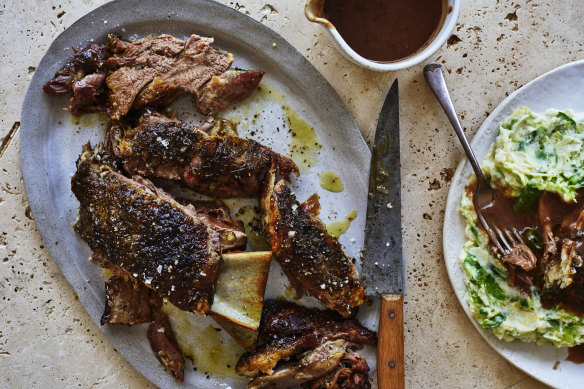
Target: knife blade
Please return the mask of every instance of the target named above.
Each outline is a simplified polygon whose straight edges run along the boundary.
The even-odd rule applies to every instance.
[[[376,131],[370,168],[364,253],[362,264],[362,276],[368,295],[380,295],[381,305],[378,335],[377,364],[379,389],[404,388],[405,384],[404,369],[403,306],[405,271],[402,240],[401,203],[400,152],[398,84],[397,78],[390,89],[382,107]]]

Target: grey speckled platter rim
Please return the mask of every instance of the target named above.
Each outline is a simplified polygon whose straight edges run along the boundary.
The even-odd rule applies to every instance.
[[[548,385],[560,388],[580,388],[584,379],[584,370],[581,366],[564,361],[567,355],[566,349],[559,349],[550,345],[540,346],[530,343],[508,342],[497,339],[489,330],[481,328],[471,314],[465,299],[466,290],[459,261],[459,257],[464,241],[464,230],[465,222],[460,213],[460,200],[465,187],[469,181],[472,171],[470,164],[466,158],[460,162],[453,178],[447,201],[443,231],[443,246],[446,265],[449,278],[458,299],[471,322],[491,347],[512,364],[526,373]],[[500,103],[483,123],[470,143],[478,160],[482,161],[486,156],[498,133],[498,124],[511,113],[514,108],[521,106],[527,106],[537,113],[549,108],[572,109],[578,112],[584,112],[584,92],[580,92],[584,87],[584,60],[563,65],[538,77],[513,93]],[[552,368],[556,361],[561,361],[557,369]]]
[[[85,280],[75,266],[70,266],[79,258],[74,258],[64,245],[58,245],[62,235],[52,203],[51,194],[47,189],[52,176],[44,161],[52,157],[43,150],[43,145],[47,140],[43,107],[47,107],[47,98],[42,92],[42,85],[61,67],[71,54],[67,48],[89,43],[92,38],[103,36],[115,26],[122,26],[137,20],[154,22],[172,17],[184,22],[196,21],[200,24],[208,23],[210,30],[222,30],[238,38],[242,45],[260,50],[264,56],[278,63],[282,71],[319,112],[323,112],[338,129],[339,141],[345,144],[344,151],[349,162],[366,165],[370,158],[370,150],[340,97],[326,80],[296,49],[277,33],[251,18],[226,6],[212,1],[198,0],[159,1],[151,0],[126,0],[111,2],[97,8],[78,20],[55,39],[39,64],[27,91],[21,112],[21,159],[24,180],[29,202],[39,230],[52,257],[76,292],[87,311],[98,326],[102,310],[90,303],[93,298]],[[130,339],[129,331],[121,330],[113,334],[100,327],[120,353],[147,378],[160,387],[188,387],[184,385],[177,386],[173,378],[158,365],[152,365],[126,340]],[[275,44],[278,50],[267,51]],[[70,193],[53,195],[64,196]]]

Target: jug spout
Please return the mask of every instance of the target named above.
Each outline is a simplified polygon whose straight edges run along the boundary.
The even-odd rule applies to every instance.
[[[305,15],[308,20],[312,22],[319,23],[330,29],[334,28],[331,22],[325,18],[324,11],[324,6],[325,0],[307,0],[305,6]]]

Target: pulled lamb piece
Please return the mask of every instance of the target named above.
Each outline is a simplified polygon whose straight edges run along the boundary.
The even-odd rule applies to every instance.
[[[558,196],[545,192],[540,197],[538,212],[539,226],[542,232],[542,236],[544,249],[541,261],[544,272],[544,280],[543,285],[544,293],[548,294],[559,295],[561,291],[583,283],[584,279],[584,274],[581,270],[584,263],[584,204],[584,197],[581,192],[577,197],[577,205],[564,203]]]
[[[526,271],[530,271],[536,268],[537,262],[537,257],[533,253],[529,247],[524,244],[520,243],[516,243],[513,247],[512,252],[502,257],[501,261],[505,262],[514,266],[517,266],[521,268]]]
[[[327,375],[309,383],[302,385],[306,389],[329,389],[333,388],[346,389],[370,389],[371,385],[368,379],[369,367],[366,362],[365,358],[349,349],[347,349],[339,364],[336,369]]]
[[[220,262],[219,235],[204,220],[141,177],[127,178],[120,173],[117,159],[100,144],[94,150],[87,144],[77,163],[77,171],[72,179],[72,190],[80,203],[79,216],[74,227],[95,253],[114,265],[123,269],[178,307],[183,310],[207,314],[212,304],[216,277]]]
[[[178,382],[184,382],[184,371],[185,359],[176,339],[169,320],[167,316],[159,312],[154,321],[152,321],[148,329],[148,336],[152,350],[157,358],[164,367],[171,372]]]
[[[252,389],[263,388],[288,388],[297,386],[312,381],[329,373],[337,367],[345,354],[348,346],[348,342],[341,340],[324,341],[324,342],[311,351],[306,353],[301,359],[278,367],[271,375],[261,375],[254,378],[248,383],[248,388]]]
[[[106,302],[105,309],[100,321],[100,325],[117,323],[122,324],[130,324],[142,323],[150,321],[152,316],[152,311],[150,306],[151,296],[151,290],[133,277],[129,275],[113,275],[105,281],[106,295]]]
[[[95,253],[91,255],[90,260],[97,263],[103,268],[107,270],[110,274],[109,278],[105,281],[105,309],[100,321],[100,325],[109,324],[129,324],[129,325],[148,322],[152,320],[154,310],[160,307],[162,303],[162,299],[151,289],[147,287],[124,269],[108,261],[103,257]]]
[[[65,95],[71,92],[74,82],[82,79],[88,74],[101,70],[104,63],[109,57],[109,53],[104,45],[91,44],[83,49],[75,52],[73,58],[64,65],[60,70],[55,73],[55,77],[43,86],[43,90],[50,96]]]
[[[288,361],[293,356],[315,347],[321,342],[315,334],[307,334],[305,335],[293,335],[282,337],[275,337],[256,347],[256,349],[243,355],[238,362],[236,369],[237,373],[244,376],[254,377],[262,373],[270,375],[273,374],[275,368],[278,363],[282,361]]]
[[[582,284],[584,280],[584,271],[582,270],[584,263],[584,211],[582,211],[575,222],[569,223],[564,231],[564,235],[559,256],[552,257],[547,263],[545,275],[544,289],[550,289],[558,288],[565,289],[576,284]]]
[[[298,169],[293,161],[252,140],[229,136],[211,136],[180,121],[157,114],[147,113],[141,118],[139,126],[133,129],[127,127],[118,122],[111,122],[108,137],[111,141],[113,150],[122,160],[126,171],[130,173],[179,181],[199,192],[215,197],[254,197],[258,195],[265,175],[273,164],[279,174],[288,180],[291,174],[298,175]]]
[[[376,345],[377,337],[375,333],[364,327],[355,319],[344,319],[336,312],[303,307],[286,301],[269,300],[264,303],[264,308],[255,351],[244,353],[236,365],[236,372],[241,375],[255,377],[249,384],[249,388],[270,387],[288,387],[310,382],[321,377],[328,377],[336,371],[344,370],[335,382],[345,382],[347,377],[357,377],[353,380],[358,382],[360,376],[368,384],[366,361],[351,350],[361,348],[363,344]],[[326,388],[342,388],[334,385]],[[360,363],[349,363],[351,359]],[[326,382],[334,382],[331,378]],[[353,386],[358,387],[368,388],[366,386]]]
[[[233,55],[211,47],[213,39],[193,34],[186,42],[169,35],[161,35],[155,38],[144,38],[129,42],[110,36],[108,47],[114,54],[106,63],[106,67],[114,72],[107,78],[107,84],[111,92],[107,101],[111,118],[120,119],[126,115],[131,108],[140,109],[150,106],[164,107],[169,104],[182,94],[186,92],[193,94],[197,99],[200,111],[205,114],[212,114],[242,100],[252,92],[260,81],[264,73],[260,71],[243,71],[229,70],[233,60]]]
[[[105,73],[102,69],[104,64],[110,55],[105,45],[92,44],[81,50],[74,53],[74,57],[55,73],[55,77],[43,86],[45,93],[52,96],[66,95],[73,91],[73,96],[69,102],[69,110],[74,115],[102,110],[102,106],[105,100]]]
[[[561,240],[553,234],[553,227],[562,223],[561,214],[566,212],[557,212],[557,208],[563,208],[567,206],[554,195],[548,192],[543,192],[540,196],[538,206],[538,223],[543,243],[543,255],[541,261],[544,266],[559,254],[558,247],[561,247]]]
[[[85,76],[83,79],[74,82],[72,86],[73,96],[69,102],[69,109],[72,115],[77,115],[83,113],[87,113],[91,111],[100,111],[105,96],[103,87],[106,75],[103,71]]]
[[[345,317],[350,316],[356,307],[367,302],[366,294],[360,282],[356,268],[344,251],[340,243],[327,232],[326,227],[317,217],[320,207],[318,196],[314,195],[301,205],[283,181],[275,182],[275,172],[270,172],[266,180],[261,200],[263,214],[262,223],[264,233],[270,242],[274,256],[298,293],[305,291],[317,298],[327,307],[335,310]]]

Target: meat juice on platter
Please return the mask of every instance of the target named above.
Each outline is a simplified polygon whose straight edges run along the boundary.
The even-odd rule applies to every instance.
[[[446,8],[446,0],[371,0],[367,1],[353,0],[325,0],[324,7],[324,15],[334,26],[349,46],[364,58],[374,61],[383,62],[397,61],[408,57],[416,53],[426,46],[435,36],[443,22]]]

